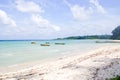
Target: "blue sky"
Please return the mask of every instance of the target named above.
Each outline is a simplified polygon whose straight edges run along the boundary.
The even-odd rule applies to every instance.
[[[51,39],[61,37],[71,36],[86,35],[92,35],[101,34],[99,35],[106,34],[111,34],[111,32],[116,26],[120,25],[120,4],[119,6],[120,0],[0,0],[0,39]]]

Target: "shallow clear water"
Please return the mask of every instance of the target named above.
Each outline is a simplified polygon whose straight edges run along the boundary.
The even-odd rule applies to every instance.
[[[38,44],[31,44],[32,41],[19,41],[21,40],[17,41],[12,41],[13,40],[9,41],[0,41],[0,66],[7,66],[16,64],[23,63],[27,62],[40,60],[54,57],[58,57],[58,56],[70,54],[75,51],[79,51],[81,52],[88,51],[101,46],[113,45],[114,44],[103,43],[105,44],[101,43],[95,43],[96,40],[52,40],[38,41],[34,41]],[[46,42],[50,42],[50,46],[41,46],[39,45]],[[57,43],[55,42],[65,43],[65,45],[56,45],[53,43]]]

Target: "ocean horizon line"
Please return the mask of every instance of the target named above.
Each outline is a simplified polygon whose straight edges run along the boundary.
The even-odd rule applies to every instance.
[[[0,40],[1,41],[44,41],[51,40],[55,40],[53,39],[9,39],[11,40],[3,39],[5,40]]]

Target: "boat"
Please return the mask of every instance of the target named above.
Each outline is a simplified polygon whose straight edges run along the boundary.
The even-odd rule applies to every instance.
[[[50,44],[39,44],[42,46],[50,46]]]
[[[65,45],[65,43],[54,43],[57,45]]]
[[[46,44],[50,44],[50,42],[46,42]]]
[[[31,44],[36,44],[36,42],[31,42]]]

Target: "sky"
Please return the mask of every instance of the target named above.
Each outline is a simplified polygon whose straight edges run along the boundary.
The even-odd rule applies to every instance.
[[[92,35],[98,35],[111,34],[112,30],[119,25],[120,25],[120,0],[0,0],[0,40],[11,39],[51,39],[63,37],[72,36]]]

